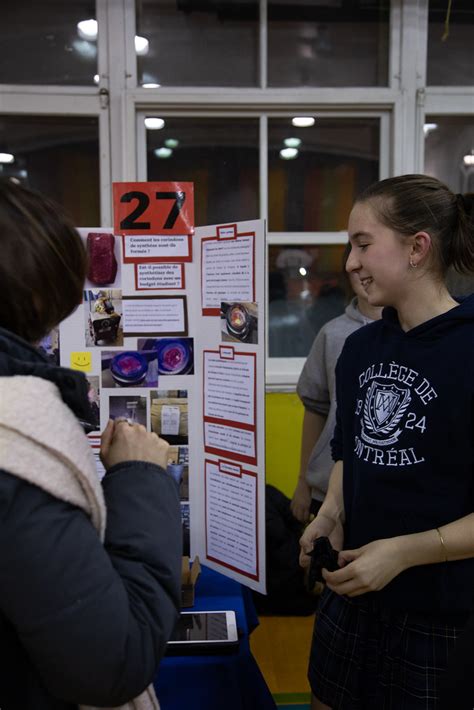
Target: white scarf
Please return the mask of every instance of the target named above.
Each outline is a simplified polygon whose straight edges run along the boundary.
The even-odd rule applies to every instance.
[[[0,468],[42,489],[54,497],[85,510],[103,543],[106,523],[106,509],[102,488],[97,475],[93,454],[81,427],[72,412],[63,402],[58,389],[52,382],[34,376],[16,376],[12,377],[0,377]],[[121,706],[118,710],[159,710],[159,704],[151,684],[141,695]],[[80,710],[100,710],[89,706],[80,706]],[[54,428],[49,425],[54,421]]]

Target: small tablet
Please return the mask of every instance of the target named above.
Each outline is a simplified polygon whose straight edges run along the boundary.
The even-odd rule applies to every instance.
[[[238,636],[235,612],[231,610],[223,611],[181,612],[179,620],[167,645],[166,654],[171,655],[200,654],[204,653],[217,654],[237,650],[238,646]]]

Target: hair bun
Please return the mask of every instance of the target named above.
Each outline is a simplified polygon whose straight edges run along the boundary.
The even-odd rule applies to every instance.
[[[458,192],[455,196],[458,210],[464,212],[469,218],[469,216],[474,218],[474,193],[469,193],[463,194]]]

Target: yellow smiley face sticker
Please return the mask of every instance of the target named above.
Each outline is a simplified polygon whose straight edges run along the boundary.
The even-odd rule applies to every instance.
[[[92,369],[92,353],[87,351],[83,352],[71,352],[70,357],[70,365],[71,369],[78,370],[84,372],[90,372]]]

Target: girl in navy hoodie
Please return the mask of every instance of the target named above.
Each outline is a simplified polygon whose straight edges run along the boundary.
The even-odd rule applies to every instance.
[[[473,196],[455,195],[438,180],[422,175],[407,175],[382,181],[368,188],[353,206],[348,227],[351,249],[346,268],[359,276],[372,306],[385,306],[382,319],[351,334],[346,342],[336,369],[337,421],[331,449],[335,463],[324,504],[301,538],[301,563],[306,567],[315,538],[328,535],[338,555],[339,570],[323,573],[327,586],[321,601],[314,632],[309,671],[313,710],[434,710],[437,706],[440,678],[471,610],[474,580],[474,295],[460,302],[452,298],[443,280],[449,267],[466,272],[474,270]]]

